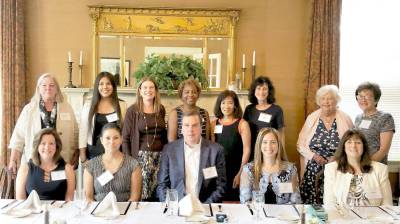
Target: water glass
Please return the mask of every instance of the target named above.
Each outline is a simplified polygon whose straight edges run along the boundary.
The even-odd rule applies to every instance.
[[[173,189],[167,189],[166,196],[166,206],[168,207],[167,214],[169,216],[177,216],[178,214],[178,194],[177,190]]]
[[[83,211],[86,207],[87,206],[87,202],[85,192],[84,190],[75,190],[74,193],[74,204],[79,210],[79,215],[82,215]]]
[[[261,220],[262,219],[263,207],[265,202],[265,198],[264,193],[263,193],[259,191],[253,191],[252,198],[252,202],[254,210],[254,216],[257,220]]]

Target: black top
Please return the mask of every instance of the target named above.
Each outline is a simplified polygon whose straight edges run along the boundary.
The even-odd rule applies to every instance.
[[[25,188],[27,195],[29,195],[33,189],[39,194],[40,200],[65,200],[65,196],[67,189],[67,179],[61,180],[52,181],[50,177],[50,182],[44,182],[44,170],[37,166],[29,159],[28,165],[29,169],[27,177],[27,180]],[[61,158],[56,168],[52,171],[60,171],[65,170],[65,163]]]
[[[273,104],[271,104],[271,106],[265,110],[259,110],[256,108],[256,104],[251,104],[246,107],[243,118],[249,123],[251,134],[251,149],[254,149],[255,143],[259,132],[262,128],[271,127],[277,130],[278,130],[284,127],[284,118],[283,111],[280,106]],[[263,113],[271,115],[271,118],[269,122],[260,121],[259,118],[261,113]],[[253,151],[255,150],[251,150],[251,155],[250,160],[254,159],[253,158]]]
[[[117,121],[109,122],[108,122],[107,117],[107,116],[116,113],[114,112],[106,114],[95,113],[94,126],[92,138],[92,141],[93,145],[88,145],[87,155],[88,159],[92,159],[93,158],[104,153],[104,148],[100,141],[101,131],[104,125],[108,124],[107,123],[117,123]]]

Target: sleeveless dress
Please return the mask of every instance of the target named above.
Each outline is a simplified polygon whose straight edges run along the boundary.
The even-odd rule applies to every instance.
[[[227,180],[226,191],[225,196],[223,200],[228,201],[239,201],[239,189],[232,189],[233,179],[240,169],[241,164],[242,160],[243,150],[243,146],[241,134],[239,132],[239,126],[241,119],[238,119],[231,124],[227,125],[224,125],[219,120],[216,120],[216,125],[223,125],[223,126],[222,133],[214,133],[215,137],[215,141],[223,146],[224,150],[226,171]]]
[[[29,169],[25,188],[27,196],[31,193],[32,190],[35,190],[38,194],[41,200],[65,200],[65,196],[67,189],[67,179],[61,180],[51,181],[51,177],[49,182],[44,182],[44,170],[38,166],[37,166],[29,159],[28,165]],[[65,170],[65,162],[61,159],[58,164],[56,168],[51,171],[60,171]]]
[[[175,108],[175,109],[177,113],[177,119],[178,123],[177,136],[178,139],[183,138],[182,129],[182,124],[183,112],[181,106]],[[207,119],[207,113],[205,109],[201,108],[199,108],[199,111],[201,119],[201,124],[202,134],[201,132],[202,137],[206,138],[206,125],[208,120]]]

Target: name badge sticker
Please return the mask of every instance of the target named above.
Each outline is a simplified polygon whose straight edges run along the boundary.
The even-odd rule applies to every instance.
[[[283,194],[284,193],[293,193],[293,185],[290,181],[289,183],[279,183],[279,193]]]
[[[216,172],[216,167],[214,166],[206,168],[204,168],[203,171],[204,178],[207,179],[218,177],[217,170]]]
[[[69,113],[60,113],[60,119],[63,120],[71,120],[71,117]]]
[[[112,122],[119,120],[117,113],[112,113],[114,114],[107,115],[106,118],[109,123]]]
[[[221,134],[222,133],[223,127],[222,125],[216,125],[214,131],[215,134]]]
[[[65,170],[61,170],[57,171],[52,171],[51,174],[51,179],[52,181],[65,180],[66,178]]]
[[[101,185],[102,186],[103,186],[113,179],[114,177],[110,171],[106,171],[98,177],[97,178],[97,179]]]
[[[359,128],[368,129],[369,129],[370,125],[372,121],[370,120],[362,120],[359,126]]]
[[[270,123],[272,116],[272,115],[265,113],[260,113],[260,115],[258,119],[258,120],[263,122]]]

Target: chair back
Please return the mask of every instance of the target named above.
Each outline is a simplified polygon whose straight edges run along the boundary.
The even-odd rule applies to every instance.
[[[12,178],[12,174],[5,165],[1,168],[0,175],[0,199],[11,199],[15,198],[15,179]]]

